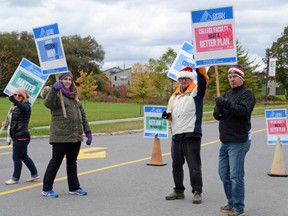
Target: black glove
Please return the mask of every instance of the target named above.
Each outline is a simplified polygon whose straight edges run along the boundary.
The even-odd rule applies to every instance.
[[[222,116],[223,111],[223,107],[221,106],[215,106],[214,109],[214,113],[219,116]]]
[[[167,119],[171,117],[171,113],[167,113],[165,110],[162,114],[162,118],[165,119]]]
[[[230,100],[226,99],[225,98],[224,106],[227,110],[228,109],[231,107],[232,103]]]
[[[217,97],[215,100],[216,104],[216,106],[223,107],[225,102],[225,101],[224,97],[220,96],[221,97]]]
[[[215,100],[216,104],[216,106],[225,107],[227,109],[229,109],[232,103],[232,102],[227,99],[223,98],[225,97],[219,96],[221,97],[217,97]]]

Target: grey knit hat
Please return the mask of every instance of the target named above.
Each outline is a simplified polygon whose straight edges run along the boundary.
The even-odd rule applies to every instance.
[[[73,74],[71,72],[67,72],[65,73],[61,73],[59,76],[59,80],[61,80],[68,76],[72,77],[70,78],[73,79]]]

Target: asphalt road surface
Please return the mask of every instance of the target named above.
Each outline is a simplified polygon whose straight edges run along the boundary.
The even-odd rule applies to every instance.
[[[78,171],[81,187],[88,191],[88,195],[83,197],[68,194],[68,189],[66,177],[66,168],[64,160],[57,176],[53,189],[59,194],[59,198],[46,198],[41,195],[42,181],[32,183],[24,182],[29,176],[28,169],[23,165],[21,178],[18,184],[8,186],[3,183],[12,176],[12,170],[11,146],[7,146],[5,140],[0,140],[0,216],[38,216],[42,215],[46,216],[78,216],[82,215],[117,216],[160,216],[164,215],[175,216],[199,215],[204,216],[219,216],[223,215],[219,210],[220,206],[226,204],[223,188],[217,172],[219,143],[218,136],[218,125],[215,121],[203,124],[202,154],[203,186],[203,201],[200,205],[192,204],[192,195],[188,175],[188,170],[185,163],[185,176],[186,196],[185,200],[166,201],[164,197],[173,191],[173,183],[171,171],[170,140],[160,140],[163,159],[165,166],[147,166],[151,158],[154,139],[143,138],[143,132],[128,133],[110,136],[93,136],[93,145],[89,146],[82,144],[81,152],[78,161]],[[255,117],[252,122],[252,129],[253,135],[251,148],[247,155],[246,164],[246,189],[245,210],[247,216],[288,216],[288,178],[282,177],[272,177],[267,175],[271,168],[275,146],[267,146],[266,127],[264,117]],[[29,154],[34,161],[42,178],[52,153],[47,138],[33,138],[29,146]],[[288,166],[288,146],[283,146],[283,150],[285,165]]]

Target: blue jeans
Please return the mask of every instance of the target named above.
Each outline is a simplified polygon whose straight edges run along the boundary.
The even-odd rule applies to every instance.
[[[19,181],[21,175],[22,167],[22,160],[24,163],[30,171],[32,177],[34,177],[38,176],[38,173],[35,165],[31,158],[28,155],[28,145],[30,142],[30,137],[26,139],[28,140],[20,140],[22,141],[17,140],[13,140],[13,154],[12,156],[14,164],[14,170],[12,178],[15,181]]]
[[[244,166],[246,153],[250,150],[251,140],[248,140],[244,142],[228,142],[222,143],[219,152],[219,166],[218,170],[220,178],[223,184],[226,197],[228,201],[228,205],[238,212],[244,211],[244,193],[245,189],[244,184]]]

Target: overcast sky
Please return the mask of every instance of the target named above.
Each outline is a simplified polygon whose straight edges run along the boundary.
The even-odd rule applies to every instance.
[[[61,35],[66,36],[78,34],[83,38],[90,35],[102,46],[106,54],[102,68],[103,70],[113,67],[129,67],[136,63],[146,63],[149,58],[157,59],[171,47],[177,52],[184,41],[192,42],[191,15],[191,11],[229,6],[233,6],[237,39],[248,52],[250,57],[261,63],[265,53],[265,48],[270,48],[273,42],[279,37],[283,31],[285,26],[288,26],[287,18],[288,6],[288,0],[0,0],[0,32],[25,31],[32,32],[33,28],[51,24],[58,23]]]

